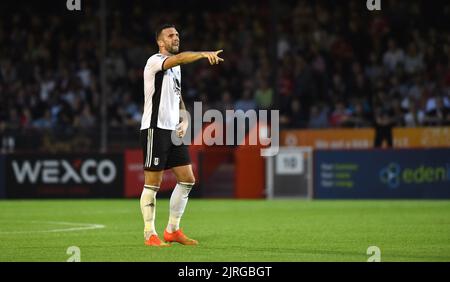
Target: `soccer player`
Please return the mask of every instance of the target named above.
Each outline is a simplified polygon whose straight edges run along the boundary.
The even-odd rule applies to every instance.
[[[171,246],[161,241],[155,229],[155,219],[156,195],[161,184],[164,170],[171,169],[176,176],[177,182],[170,199],[170,214],[168,224],[164,232],[164,242],[176,242],[186,245],[198,245],[197,241],[187,237],[179,227],[181,218],[187,204],[189,193],[194,185],[195,181],[187,146],[183,144],[179,145],[174,145],[171,140],[173,130],[178,138],[183,138],[188,127],[188,122],[184,103],[181,96],[181,78],[180,65],[191,63],[204,58],[208,59],[211,65],[216,65],[224,60],[217,55],[223,50],[212,52],[179,52],[180,38],[174,25],[163,25],[156,32],[156,39],[159,49],[159,53],[153,55],[148,59],[144,71],[144,109],[141,126],[141,145],[143,150],[145,183],[140,200],[140,204],[144,222],[144,229],[145,245],[152,246]]]

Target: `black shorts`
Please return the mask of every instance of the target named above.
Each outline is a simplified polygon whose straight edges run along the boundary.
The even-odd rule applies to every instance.
[[[183,144],[179,145],[174,145],[171,140],[172,130],[168,130],[157,128],[148,128],[150,129],[141,130],[140,133],[141,145],[143,152],[143,156],[144,170],[155,171],[159,171],[185,165],[191,164],[191,161],[188,150],[188,146]]]

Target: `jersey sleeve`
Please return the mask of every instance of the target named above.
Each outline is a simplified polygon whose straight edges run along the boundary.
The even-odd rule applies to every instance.
[[[156,72],[162,71],[163,64],[164,62],[167,58],[168,57],[161,54],[155,54],[148,59],[146,67],[149,70],[154,73],[158,73]]]

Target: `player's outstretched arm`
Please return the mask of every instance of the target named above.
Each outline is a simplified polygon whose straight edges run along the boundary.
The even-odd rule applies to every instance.
[[[222,52],[224,51],[222,50],[218,50],[220,51],[206,52],[193,52],[189,51],[180,53],[176,55],[168,57],[164,62],[163,65],[163,70],[166,70],[178,65],[187,64],[194,62],[201,59],[206,58],[208,59],[210,64],[212,65],[219,64],[219,63],[225,61],[217,55]]]

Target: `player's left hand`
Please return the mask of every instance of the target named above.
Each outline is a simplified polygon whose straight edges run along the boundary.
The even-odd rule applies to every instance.
[[[214,65],[219,64],[219,63],[224,61],[224,59],[219,57],[219,54],[223,52],[223,50],[217,50],[219,51],[207,52],[202,52],[203,57],[208,59],[210,64],[210,65]]]
[[[178,124],[176,128],[176,133],[179,138],[183,138],[185,135],[187,131],[188,127],[188,122],[185,120],[184,120]]]

